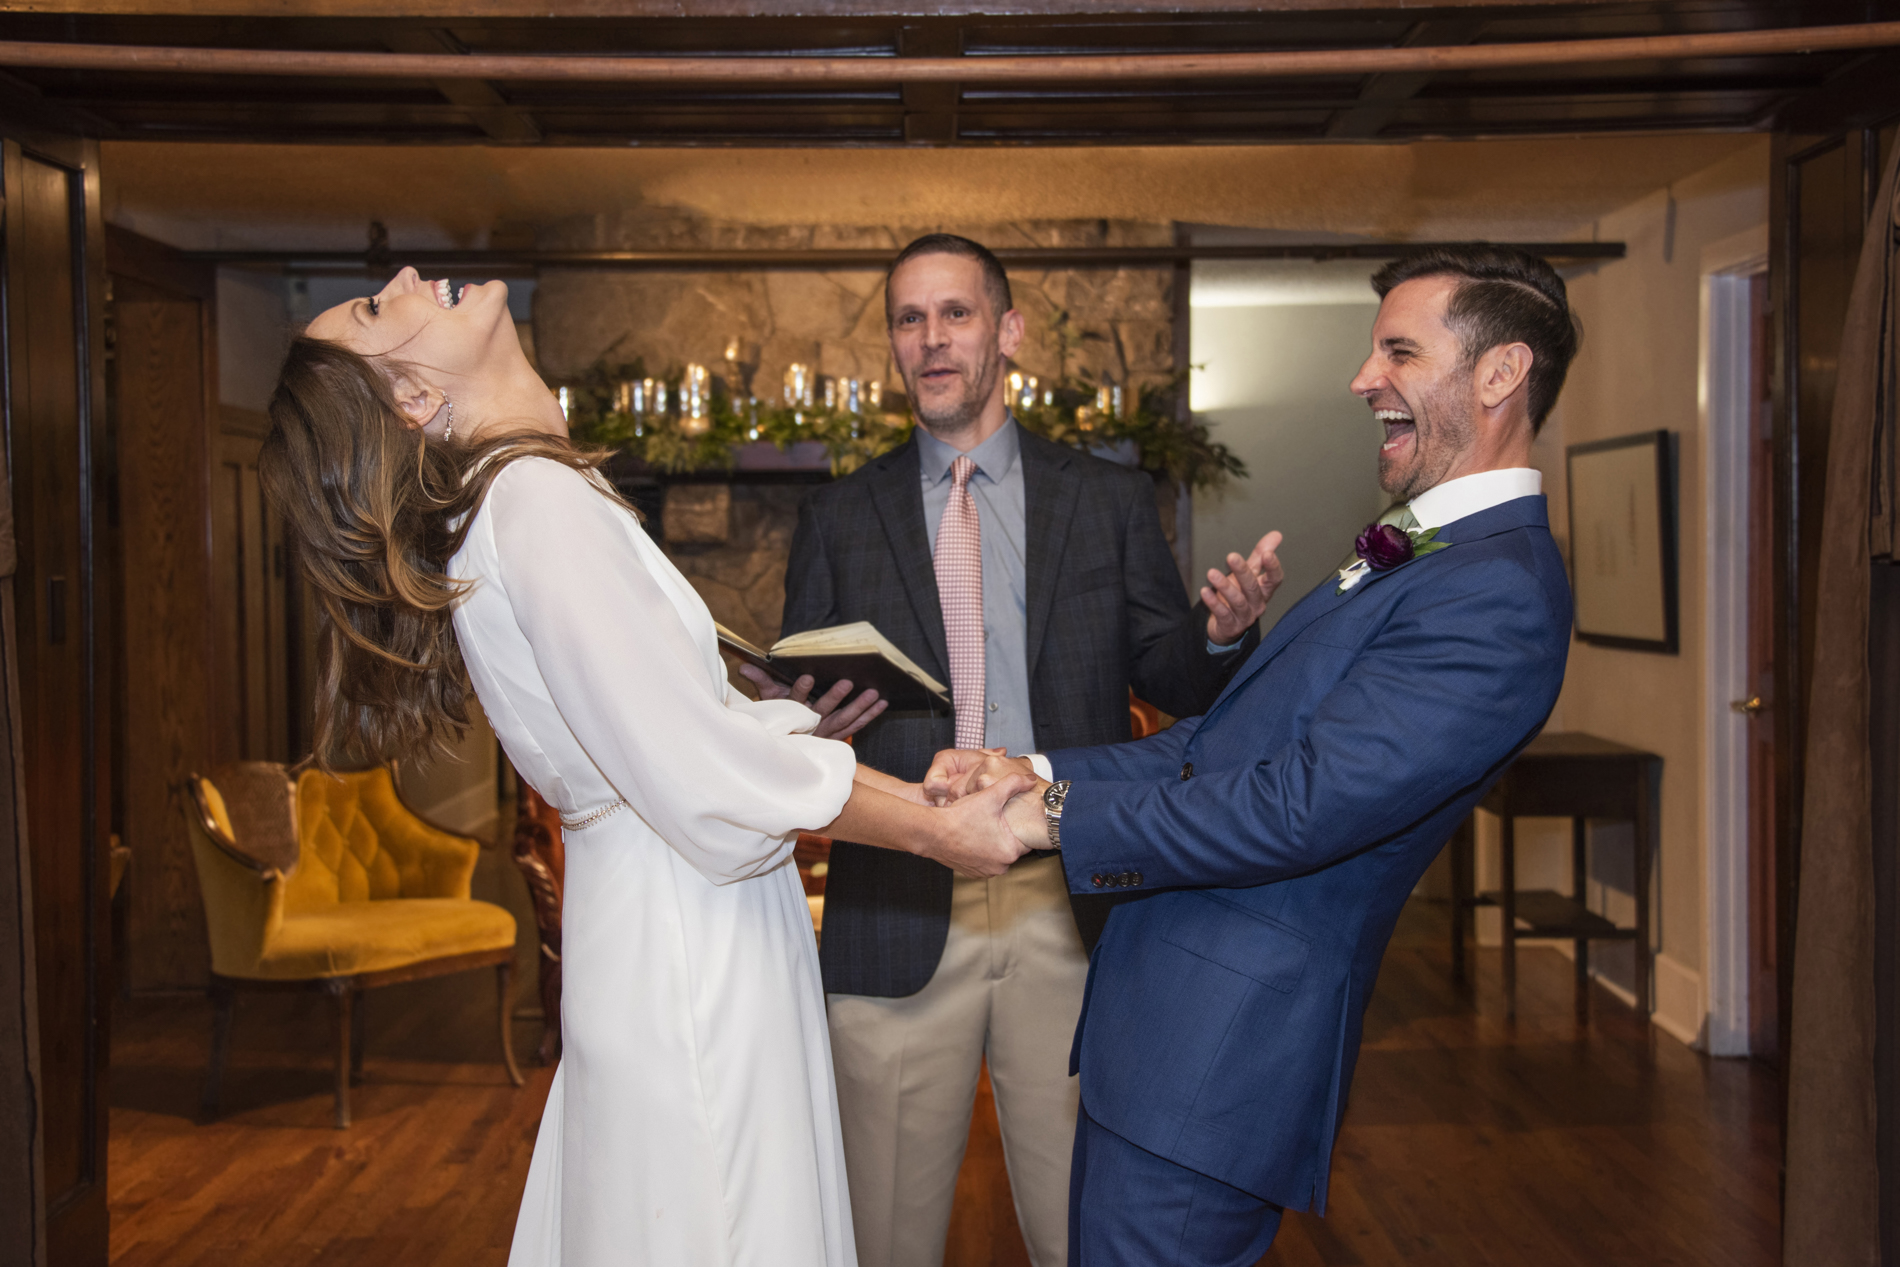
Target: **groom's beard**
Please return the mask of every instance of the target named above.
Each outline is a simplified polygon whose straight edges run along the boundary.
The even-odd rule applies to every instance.
[[[899,365],[916,419],[934,436],[946,439],[967,430],[976,424],[993,392],[1001,370],[1000,360],[991,360],[973,367],[939,357],[913,367]],[[954,399],[926,401],[918,390],[919,377],[928,370],[944,367],[956,368],[963,389]]]
[[[1397,504],[1405,504],[1444,481],[1461,456],[1472,448],[1476,438],[1476,413],[1468,385],[1460,381],[1440,382],[1423,392],[1414,413],[1414,434],[1406,456],[1395,463],[1381,454],[1379,476],[1382,489]]]

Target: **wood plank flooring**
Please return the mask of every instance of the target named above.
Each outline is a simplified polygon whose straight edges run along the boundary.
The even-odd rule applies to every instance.
[[[1588,1027],[1572,1019],[1568,961],[1546,949],[1521,955],[1519,1021],[1505,1022],[1494,951],[1477,954],[1477,989],[1462,993],[1449,983],[1442,907],[1410,912],[1380,979],[1335,1169],[1329,1217],[1290,1216],[1265,1267],[1688,1265],[1762,1267],[1778,1262],[1775,1079],[1749,1062],[1705,1060],[1637,1021],[1628,1009],[1599,992]],[[551,1070],[530,1067],[527,1087],[508,1087],[492,1033],[492,977],[477,974],[392,988],[370,996],[367,1079],[355,1096],[356,1125],[342,1133],[329,1126],[329,1021],[320,998],[262,996],[241,1000],[222,1119],[207,1125],[193,1121],[209,1028],[209,1009],[197,997],[139,998],[120,1005],[115,1030],[109,1177],[115,1266],[501,1267]],[[985,1083],[960,1183],[947,1267],[1026,1265]],[[539,1023],[520,1023],[516,1049],[529,1051]]]

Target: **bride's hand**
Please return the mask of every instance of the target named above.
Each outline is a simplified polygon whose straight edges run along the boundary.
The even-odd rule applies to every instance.
[[[988,878],[1000,875],[1028,850],[1004,812],[1011,798],[1035,786],[1035,778],[1013,771],[981,791],[966,795],[932,816],[939,828],[919,852],[949,867],[958,874],[970,878]]]
[[[950,749],[939,752],[922,782],[923,791],[934,804],[944,805],[989,786],[998,779],[1012,773],[1026,773],[1034,777],[1034,767],[1026,757],[1006,758],[1004,748],[971,750]]]

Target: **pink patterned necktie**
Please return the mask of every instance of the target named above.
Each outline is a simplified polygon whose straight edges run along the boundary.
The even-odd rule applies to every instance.
[[[969,456],[959,456],[952,465],[952,489],[940,521],[935,545],[934,566],[944,619],[958,747],[970,750],[985,746],[985,663],[980,522],[968,484],[977,467]]]

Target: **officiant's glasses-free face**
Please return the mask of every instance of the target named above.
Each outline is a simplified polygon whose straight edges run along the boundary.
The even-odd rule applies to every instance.
[[[976,260],[946,253],[919,255],[903,263],[890,278],[891,344],[917,419],[941,439],[974,425],[992,403],[1000,402],[1004,362],[1021,346],[1023,322],[1017,310],[997,313],[985,287],[982,267]]]
[[[1386,432],[1378,457],[1381,488],[1398,502],[1406,502],[1448,479],[1476,446],[1477,436],[1473,367],[1467,363],[1460,336],[1445,324],[1445,309],[1460,279],[1437,274],[1404,282],[1385,295],[1373,328],[1372,351],[1351,384],[1351,391],[1365,399]]]

